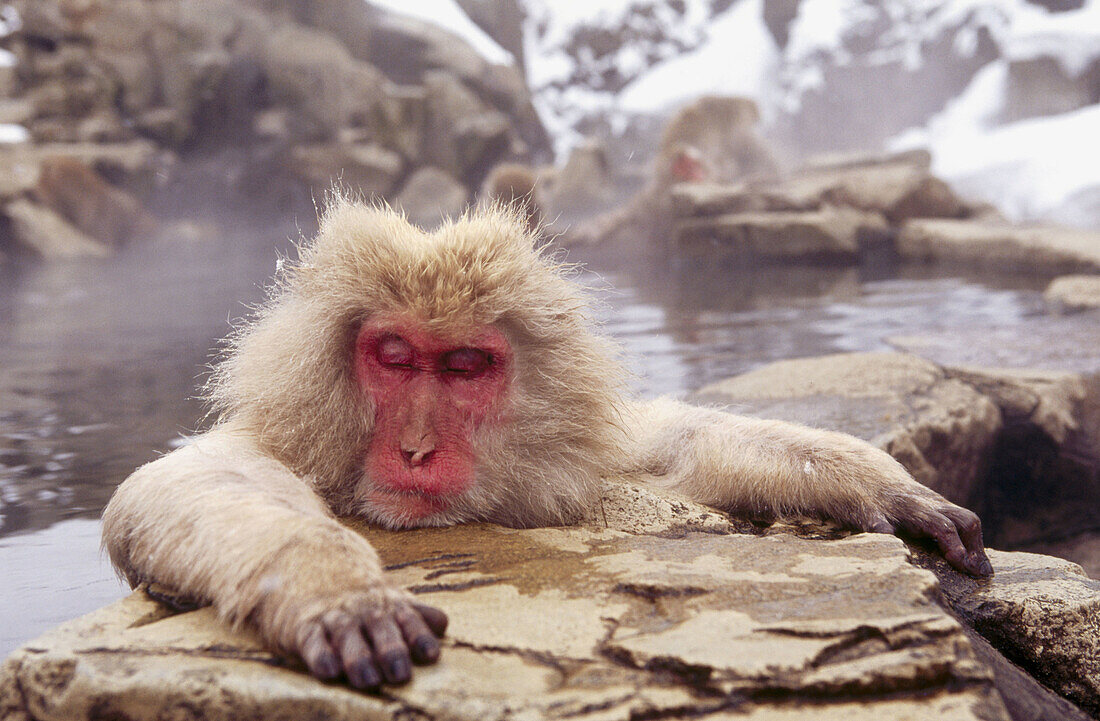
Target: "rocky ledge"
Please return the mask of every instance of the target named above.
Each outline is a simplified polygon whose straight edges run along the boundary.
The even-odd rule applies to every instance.
[[[223,627],[209,608],[176,613],[141,592],[61,627],[13,653],[0,670],[0,719],[194,718],[607,719],[669,718],[770,719],[1086,719],[1086,713],[1032,679],[991,648],[961,618],[1000,645],[1016,643],[1019,660],[1051,669],[1041,680],[1095,713],[1100,707],[1100,585],[1066,562],[1031,554],[994,553],[995,579],[965,580],[920,550],[915,555],[944,578],[917,566],[901,539],[879,534],[850,534],[817,525],[750,526],[674,497],[656,495],[626,478],[609,481],[594,517],[578,527],[517,530],[483,525],[394,533],[362,528],[380,550],[394,578],[452,617],[440,664],[418,670],[411,684],[370,695],[312,680],[299,665],[266,652],[252,635]]]

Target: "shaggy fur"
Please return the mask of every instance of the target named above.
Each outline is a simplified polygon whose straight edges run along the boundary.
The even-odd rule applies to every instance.
[[[937,537],[955,565],[981,561],[977,518],[920,486],[887,454],[851,437],[779,422],[739,417],[666,400],[643,403],[626,397],[616,348],[594,331],[585,295],[543,250],[516,211],[498,206],[472,213],[427,234],[388,209],[336,198],[322,219],[320,232],[278,276],[268,303],[234,335],[205,392],[217,419],[213,429],[187,446],[139,469],[120,486],[104,513],[104,541],[114,563],[132,584],[155,580],[214,605],[228,622],[252,624],[270,644],[290,653],[302,653],[303,630],[333,609],[387,613],[410,597],[389,585],[371,545],[335,518],[347,514],[389,525],[401,524],[370,507],[372,479],[365,477],[362,460],[374,425],[374,410],[353,377],[353,342],[362,323],[376,314],[403,314],[445,336],[490,324],[506,336],[514,352],[505,423],[474,431],[474,485],[435,524],[485,520],[515,526],[569,523],[596,503],[601,475],[633,472],[720,508],[771,517],[787,514],[824,515],[869,531],[902,528]],[[956,530],[979,541],[963,551]]]

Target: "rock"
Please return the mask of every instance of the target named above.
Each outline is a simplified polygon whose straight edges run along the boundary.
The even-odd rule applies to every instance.
[[[409,179],[392,204],[403,211],[411,223],[426,229],[435,228],[446,218],[458,217],[466,208],[469,200],[469,194],[465,187],[446,172],[434,167],[418,169]]]
[[[987,667],[978,662],[962,628],[937,604],[935,576],[908,564],[905,546],[896,538],[868,533],[837,540],[807,539],[784,533],[765,537],[684,531],[671,535],[633,535],[604,525],[523,530],[469,525],[398,533],[362,529],[379,550],[393,579],[451,616],[441,662],[417,669],[412,682],[375,696],[320,682],[262,649],[250,633],[229,631],[208,608],[174,615],[141,592],[33,641],[9,657],[0,673],[0,708],[37,717],[160,719],[182,708],[197,718],[292,718],[320,714],[328,718],[538,718],[623,719],[643,717],[796,718],[809,714],[824,719],[927,718],[1007,720],[1008,716]]]
[[[1004,104],[1000,120],[1004,122],[1012,122],[1024,119],[1062,114],[1096,103],[1096,89],[1100,80],[1100,61],[1092,63],[1079,73],[1070,73],[1060,58],[1049,55],[1040,54],[1031,57],[1013,58],[1008,60]]]
[[[1100,275],[1075,275],[1059,277],[1052,281],[1044,293],[1044,299],[1057,313],[1070,312],[1100,308]]]
[[[870,158],[865,161],[851,158],[827,166],[821,163],[789,178],[781,184],[785,195],[797,198],[813,197],[825,202],[881,213],[893,224],[899,224],[911,218],[961,218],[968,214],[968,208],[945,183],[930,174],[922,153],[880,158]]]
[[[1068,560],[1081,566],[1087,575],[1093,579],[1100,579],[1100,532],[1093,531],[1077,535],[1070,538],[1032,544],[1029,550],[1045,555],[1054,556]]]
[[[984,479],[985,462],[1003,425],[998,405],[964,382],[949,377],[945,370],[915,356],[893,353],[853,353],[777,362],[705,387],[695,394],[695,402],[727,404],[752,415],[782,419],[845,432],[862,438],[894,455],[920,482],[960,504],[966,504]]]
[[[45,260],[79,257],[104,257],[110,254],[109,246],[86,235],[66,221],[51,209],[24,199],[19,199],[8,203],[3,212],[10,222],[14,242],[24,249]]]
[[[589,140],[574,148],[549,189],[548,205],[551,215],[563,215],[570,219],[605,208],[612,199],[613,180],[605,146],[598,141]]]
[[[1100,231],[1047,226],[1017,226],[992,222],[935,219],[931,220],[912,220],[903,226],[897,240],[898,251],[904,258],[928,262],[949,263],[969,263],[1023,272],[1061,273],[1100,270]]]
[[[26,124],[32,120],[35,110],[32,102],[26,98],[5,98],[0,101],[0,124]]]
[[[56,156],[42,161],[40,177],[33,192],[38,200],[58,213],[82,232],[112,247],[120,246],[136,235],[149,235],[156,229],[156,222],[133,196],[108,184],[100,175],[79,160],[65,156]]]
[[[727,214],[752,212],[803,211],[819,210],[823,204],[820,196],[811,192],[807,193],[801,188],[770,184],[764,185],[758,184],[736,183],[731,184],[699,182],[675,184],[670,190],[673,213],[679,218],[706,217]]]
[[[39,168],[44,161],[54,157],[71,157],[87,165],[114,186],[119,187],[139,198],[148,196],[154,188],[160,187],[168,182],[178,161],[178,157],[174,153],[159,148],[149,140],[136,140],[124,143],[52,143],[38,144],[21,152],[20,159]]]
[[[403,170],[403,160],[400,155],[375,144],[333,144],[295,146],[290,153],[288,171],[309,187],[318,197],[335,183],[355,193],[361,193],[364,197],[385,196],[393,189]]]
[[[977,581],[948,571],[938,562],[925,557],[923,562],[936,568],[944,595],[955,611],[1007,657],[1027,670],[1046,685],[1074,701],[1095,717],[1100,714],[1100,581],[1089,579],[1075,563],[1036,554],[990,551],[990,559],[997,572],[992,579]]]
[[[849,262],[856,259],[862,243],[873,242],[884,237],[888,231],[885,221],[880,215],[830,206],[815,211],[795,212],[746,212],[683,220],[676,225],[676,239],[682,251],[694,254],[712,254],[716,251],[773,260],[803,260],[824,259]]]

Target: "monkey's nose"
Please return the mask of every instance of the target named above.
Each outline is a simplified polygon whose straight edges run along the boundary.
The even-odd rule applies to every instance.
[[[402,453],[408,465],[415,467],[426,463],[435,450],[432,448],[421,447],[413,450],[402,449]]]

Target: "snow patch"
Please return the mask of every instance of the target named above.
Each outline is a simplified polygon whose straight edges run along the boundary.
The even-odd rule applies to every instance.
[[[707,27],[708,39],[701,47],[658,65],[625,89],[619,98],[618,109],[634,113],[648,113],[664,111],[682,105],[700,95],[709,94],[741,95],[759,99],[764,95],[768,77],[778,59],[778,51],[762,20],[763,0],[744,0]]]
[[[31,138],[29,132],[24,126],[13,124],[0,124],[0,144],[16,144],[26,142]]]
[[[513,55],[504,49],[469,18],[454,0],[365,0],[370,4],[398,14],[407,15],[443,28],[461,37],[468,43],[485,59],[494,64],[511,64],[515,62]]]

